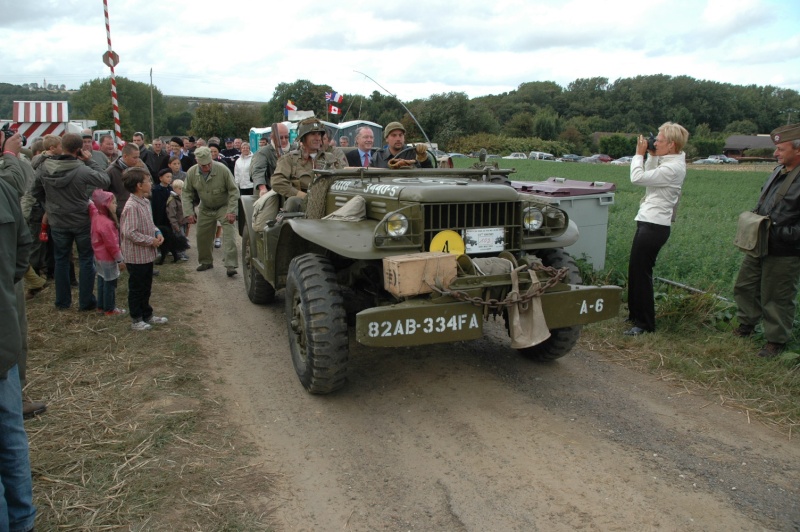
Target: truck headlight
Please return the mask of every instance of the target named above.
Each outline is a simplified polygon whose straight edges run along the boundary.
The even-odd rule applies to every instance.
[[[544,219],[544,215],[538,208],[532,207],[524,208],[523,215],[523,225],[527,231],[536,231],[542,227]]]
[[[386,233],[391,237],[400,237],[405,235],[409,228],[409,221],[405,215],[398,213],[393,213],[386,219],[385,223]]]

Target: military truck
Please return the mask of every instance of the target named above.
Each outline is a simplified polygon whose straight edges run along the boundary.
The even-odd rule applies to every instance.
[[[327,394],[343,387],[347,377],[349,333],[364,346],[387,347],[416,346],[481,338],[486,320],[503,317],[515,348],[525,357],[541,361],[554,360],[567,354],[577,342],[582,325],[618,316],[621,288],[613,286],[582,286],[578,268],[563,248],[578,241],[578,228],[563,210],[506,186],[510,171],[488,166],[468,169],[370,169],[318,170],[309,192],[306,213],[285,213],[262,227],[253,227],[253,197],[242,198],[245,221],[242,239],[242,259],[247,296],[254,304],[272,304],[278,290],[285,289],[285,312],[292,362],[301,383],[310,393]]]

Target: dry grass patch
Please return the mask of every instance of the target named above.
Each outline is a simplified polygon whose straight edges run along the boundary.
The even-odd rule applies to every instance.
[[[191,313],[180,309],[182,292],[186,290],[184,269],[164,266],[154,284],[152,303],[158,314],[166,314],[171,322],[144,332],[132,332],[128,317],[109,318],[93,312],[57,311],[53,306],[53,292],[50,288],[28,304],[30,350],[27,395],[48,402],[48,413],[26,422],[31,448],[35,503],[38,507],[37,530],[268,530],[267,509],[272,507],[269,474],[239,430],[226,421],[223,405],[207,389],[206,355],[192,328]],[[123,277],[118,294],[118,305],[124,306],[127,296]]]

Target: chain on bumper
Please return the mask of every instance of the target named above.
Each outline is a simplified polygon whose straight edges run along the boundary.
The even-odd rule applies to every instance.
[[[490,309],[495,310],[526,302],[536,297],[540,297],[546,290],[560,282],[567,276],[569,269],[564,267],[559,269],[552,267],[536,264],[532,265],[521,265],[514,270],[519,273],[527,270],[540,271],[550,275],[549,279],[545,282],[540,284],[538,288],[530,290],[523,294],[515,292],[509,292],[504,299],[500,300],[495,298],[491,298],[485,299],[478,296],[471,296],[465,292],[454,290],[443,290],[436,286],[430,285],[431,289],[443,296],[448,296],[458,300],[471,303],[477,306],[484,306],[486,311]]]

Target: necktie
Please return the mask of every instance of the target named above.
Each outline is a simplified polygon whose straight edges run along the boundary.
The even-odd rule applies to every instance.
[[[363,167],[369,167],[369,161],[370,163],[369,157],[369,153],[367,152],[368,153],[364,153],[363,160]]]

